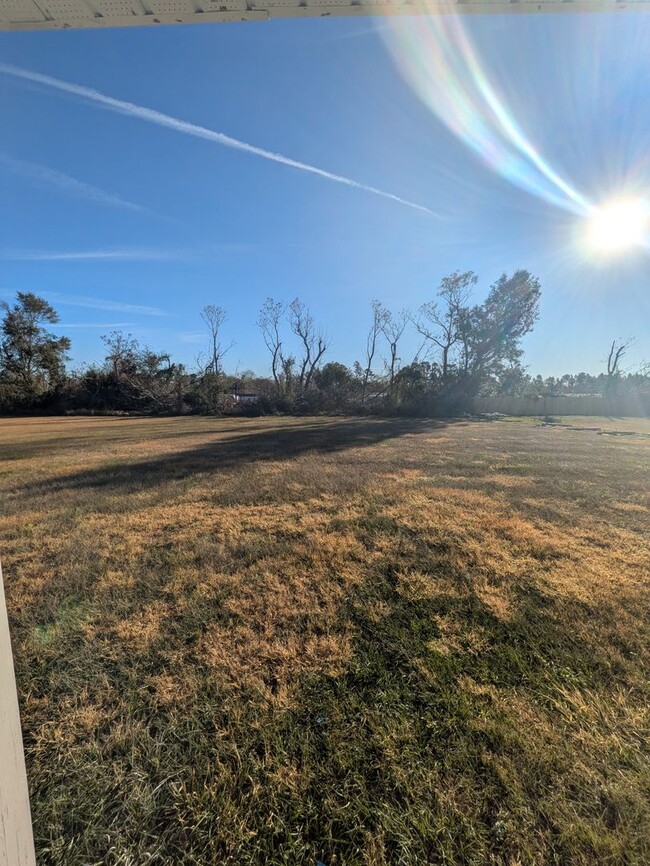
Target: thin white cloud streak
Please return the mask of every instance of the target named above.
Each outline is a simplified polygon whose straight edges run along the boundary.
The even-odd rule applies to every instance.
[[[63,305],[98,310],[156,317],[164,317],[169,315],[158,307],[123,303],[106,299],[72,295],[54,292],[43,292],[47,299],[55,303]]]
[[[171,261],[180,259],[178,252],[148,249],[110,249],[108,250],[71,251],[56,252],[37,250],[14,250],[0,251],[0,260],[11,261],[42,261],[46,262],[67,261],[91,261],[102,260],[125,261]]]
[[[179,332],[177,336],[178,341],[185,344],[198,344],[202,343],[206,341],[206,335],[201,333],[193,332]]]
[[[321,40],[319,40],[320,44],[327,44],[337,42],[343,42],[363,38],[374,35],[379,35],[390,28],[390,24],[383,21],[375,20],[369,26],[359,27],[348,32],[339,33],[326,36]]]
[[[63,293],[47,291],[39,291],[39,295],[44,296],[48,300],[57,304],[109,312],[123,313],[157,317],[166,317],[170,315],[158,307],[129,304],[107,299],[73,295]],[[0,297],[11,298],[15,297],[19,290],[0,289]]]
[[[116,322],[112,323],[58,323],[57,328],[62,330],[75,329],[110,329],[130,327],[135,327],[135,323],[131,322]]]
[[[0,63],[0,73],[36,83],[73,95],[100,105],[117,113],[136,118],[187,135],[202,139],[315,175],[334,182],[387,199],[433,216],[440,216],[429,208],[380,189],[268,150],[250,144],[231,137],[223,133],[190,123],[161,112],[108,96],[94,89],[68,82],[43,74],[6,64]]]
[[[153,214],[148,209],[59,171],[42,165],[14,158],[0,150],[0,164],[12,171],[35,181],[47,184],[75,197],[99,204],[126,209],[135,212]]]

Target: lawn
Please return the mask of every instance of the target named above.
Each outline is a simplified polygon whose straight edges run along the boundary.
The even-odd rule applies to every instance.
[[[543,425],[535,419],[444,422],[349,419],[85,418],[0,419],[0,542],[13,641],[39,864],[74,866],[323,864],[330,866],[401,864],[646,864],[650,862],[649,665],[650,423],[631,419],[564,419],[566,425]]]

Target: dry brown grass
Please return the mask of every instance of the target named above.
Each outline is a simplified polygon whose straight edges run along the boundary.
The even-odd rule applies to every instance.
[[[542,426],[533,421],[436,423],[373,420],[275,419],[271,420],[66,418],[0,420],[1,548],[13,635],[40,861],[47,864],[238,863],[414,864],[419,863],[644,863],[649,857],[647,715],[650,438],[639,420],[570,419],[571,427]]]

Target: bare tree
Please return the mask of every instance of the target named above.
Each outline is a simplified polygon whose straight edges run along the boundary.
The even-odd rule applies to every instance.
[[[621,340],[614,340],[611,345],[607,360],[607,374],[609,381],[620,374],[620,361],[634,342],[634,338],[628,338],[625,342]]]
[[[417,330],[424,338],[425,342],[437,346],[441,351],[441,367],[443,383],[449,379],[450,354],[454,346],[462,340],[463,313],[466,309],[466,304],[471,294],[471,290],[478,280],[477,276],[471,271],[462,273],[457,271],[442,279],[437,295],[441,300],[427,302],[421,306],[415,324]]]
[[[372,319],[366,342],[365,366],[363,370],[362,379],[362,401],[365,399],[368,383],[372,375],[372,367],[376,355],[378,340],[383,328],[387,315],[389,315],[388,311],[384,309],[380,301],[374,300],[372,303]]]
[[[329,346],[329,342],[324,332],[318,328],[308,308],[303,302],[296,298],[289,306],[289,321],[291,329],[301,342],[302,346],[302,356],[298,362],[298,388],[301,395],[309,389],[315,371],[319,363]]]
[[[127,404],[146,405],[159,409],[180,408],[182,404],[182,383],[184,372],[182,365],[173,363],[168,352],[157,353],[142,345],[130,334],[125,334],[120,331],[113,331],[108,335],[104,335],[102,339],[107,349],[105,367],[112,372],[123,401]]]
[[[183,370],[182,366],[173,364],[168,352],[156,353],[144,346],[138,353],[136,370],[127,373],[127,380],[139,400],[151,404],[161,409],[182,404],[180,393]]]
[[[394,315],[386,309],[382,319],[381,330],[389,346],[389,358],[387,362],[389,377],[389,392],[393,394],[395,377],[397,370],[397,365],[399,360],[398,351],[398,345],[401,338],[411,317],[407,310],[402,310]]]
[[[117,381],[121,376],[127,375],[137,367],[137,359],[141,349],[136,339],[130,334],[125,334],[121,331],[115,330],[101,337],[107,349],[106,361]]]
[[[212,373],[218,380],[223,372],[223,359],[226,354],[233,346],[233,342],[226,346],[221,342],[220,333],[223,325],[227,319],[227,313],[224,307],[213,305],[206,305],[202,310],[200,315],[207,326],[209,334],[209,344],[208,361],[204,371],[207,373]]]
[[[267,298],[260,311],[256,324],[260,328],[266,346],[271,356],[271,368],[273,377],[278,395],[283,393],[283,374],[285,366],[285,360],[282,349],[282,341],[280,331],[280,324],[286,308],[282,302]]]
[[[607,374],[606,389],[607,393],[611,393],[616,389],[617,380],[621,373],[620,364],[621,360],[625,355],[630,347],[634,344],[634,338],[629,338],[625,341],[621,340],[613,340],[607,358]]]

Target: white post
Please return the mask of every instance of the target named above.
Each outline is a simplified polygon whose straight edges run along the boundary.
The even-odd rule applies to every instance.
[[[35,855],[19,710],[1,568],[0,562],[0,866],[35,866]]]

